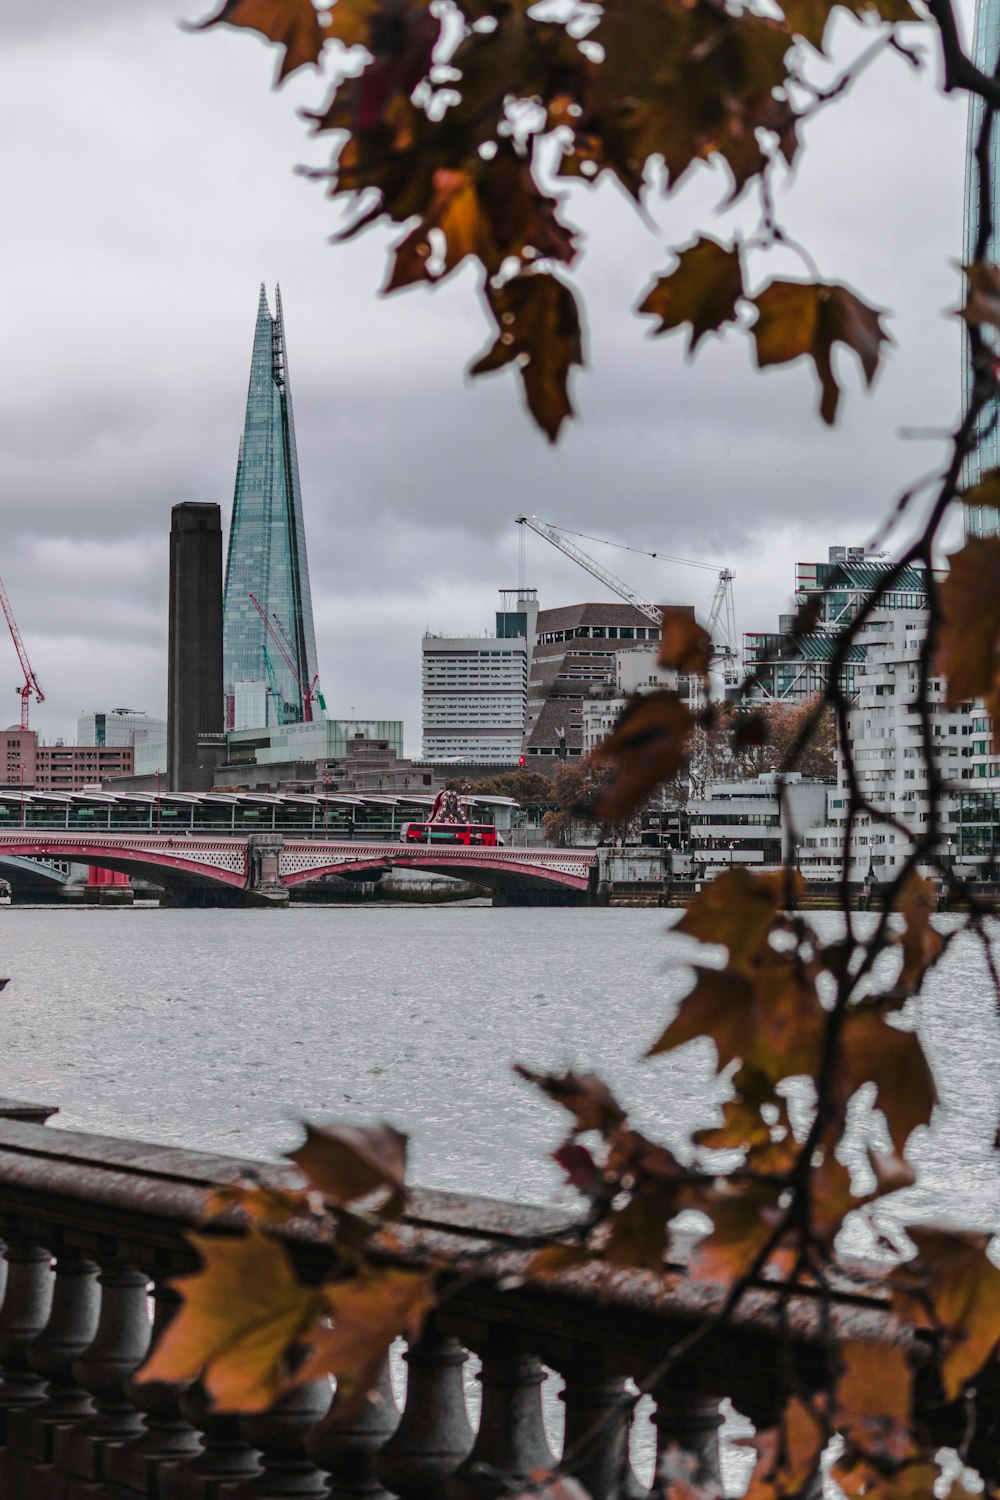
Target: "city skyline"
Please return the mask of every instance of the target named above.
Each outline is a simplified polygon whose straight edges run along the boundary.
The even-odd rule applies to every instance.
[[[644,223],[613,188],[571,192],[570,213],[583,232],[599,221],[610,227],[606,244],[587,248],[580,271],[590,307],[589,367],[574,387],[580,416],[552,452],[523,417],[513,382],[503,375],[466,386],[461,373],[488,338],[466,271],[442,288],[377,299],[387,241],[378,235],[331,247],[340,221],[321,191],[294,175],[294,164],[322,165],[327,148],[305,137],[296,107],[315,107],[321,88],[307,69],[272,95],[273,54],[247,34],[184,34],[175,23],[196,18],[187,0],[168,0],[154,13],[113,0],[82,6],[57,3],[7,20],[1,109],[20,148],[0,165],[5,200],[20,229],[9,258],[8,341],[17,351],[0,418],[6,477],[4,577],[47,697],[31,720],[45,737],[70,736],[78,712],[112,700],[162,712],[165,680],[166,540],[172,503],[213,499],[228,508],[246,382],[246,307],[263,274],[293,308],[296,399],[319,655],[332,677],[331,714],[403,717],[412,749],[419,739],[420,639],[426,627],[446,633],[482,630],[517,573],[516,513],[521,509],[598,536],[734,567],[740,629],[770,629],[796,561],[869,538],[897,492],[938,460],[936,443],[900,438],[901,429],[943,428],[958,412],[960,276],[965,107],[890,57],[859,78],[848,105],[810,124],[806,149],[821,159],[778,204],[790,234],[806,243],[826,273],[890,310],[895,346],[870,398],[845,364],[847,395],[841,427],[830,435],[815,422],[813,378],[805,368],[755,374],[742,336],[708,340],[690,368],[680,338],[653,340],[628,310],[700,213],[721,236],[753,205],[710,212],[722,196],[722,177],[708,168]],[[607,597],[542,543],[529,551],[527,579],[546,608]],[[607,561],[650,599],[702,604],[690,572],[631,554],[607,553]],[[833,32],[854,53],[866,46],[866,31],[842,14]],[[844,209],[880,225],[868,242],[844,233]],[[921,204],[901,185],[917,157],[927,183]],[[18,676],[9,644],[0,646],[0,689]],[[849,171],[841,130],[866,158],[865,174]],[[802,264],[788,251],[773,270],[798,275]],[[816,185],[834,154],[842,161],[821,191]],[[885,121],[906,116],[907,133],[888,131]],[[732,438],[715,441],[720,419]]]

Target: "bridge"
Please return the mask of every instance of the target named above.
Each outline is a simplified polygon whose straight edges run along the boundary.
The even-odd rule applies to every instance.
[[[584,901],[596,885],[598,855],[595,849],[543,849],[534,847],[426,846],[392,842],[346,841],[287,837],[280,833],[257,833],[241,836],[154,833],[130,834],[99,830],[30,829],[21,831],[0,830],[0,862],[16,860],[68,860],[126,873],[165,888],[182,900],[185,895],[277,903],[287,900],[291,889],[331,877],[361,881],[374,881],[393,868],[456,877],[490,890],[503,899]]]

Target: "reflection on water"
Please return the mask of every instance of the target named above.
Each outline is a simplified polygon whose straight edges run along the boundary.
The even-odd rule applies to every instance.
[[[636,1124],[678,1145],[725,1094],[707,1041],[650,1061],[639,1060],[689,985],[685,940],[667,935],[668,914],[650,909],[365,907],[297,907],[281,912],[7,908],[0,912],[0,973],[12,976],[2,997],[0,1093],[59,1104],[62,1125],[252,1156],[275,1155],[294,1141],[301,1117],[386,1115],[412,1133],[413,1178],[420,1184],[539,1201],[560,1195],[559,1173],[547,1158],[565,1123],[559,1112],[510,1074],[510,1063],[598,1070],[631,1108]],[[1000,1028],[980,950],[965,940],[953,946],[919,1005],[920,1032],[937,1075],[943,1109],[912,1149],[923,1176],[907,1211],[948,1216],[989,1229],[997,1225],[1000,1180],[990,1149],[998,1117]],[[817,912],[815,923],[832,936],[837,915]]]

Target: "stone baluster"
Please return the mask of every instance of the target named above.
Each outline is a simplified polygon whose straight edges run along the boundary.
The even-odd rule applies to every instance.
[[[93,1482],[104,1478],[104,1461],[109,1446],[119,1446],[142,1432],[141,1416],[126,1392],[129,1379],[146,1355],[151,1334],[146,1274],[129,1263],[112,1260],[102,1266],[98,1279],[101,1289],[100,1315],[95,1337],[73,1366],[73,1377],[94,1397],[94,1413],[73,1427],[58,1430],[55,1441],[55,1461],[59,1470]]]
[[[77,1250],[60,1251],[55,1264],[50,1315],[46,1326],[26,1348],[27,1361],[33,1370],[47,1381],[44,1401],[8,1414],[7,1447],[23,1458],[38,1463],[51,1463],[53,1454],[53,1439],[56,1428],[84,1420],[93,1410],[89,1394],[74,1380],[73,1365],[96,1335],[100,1302],[97,1265]]]
[[[257,1452],[246,1440],[237,1415],[213,1412],[201,1382],[196,1382],[182,1393],[179,1404],[181,1413],[198,1433],[201,1443],[199,1451],[175,1465],[164,1467],[160,1477],[162,1500],[216,1500],[227,1493],[226,1485],[234,1485],[261,1472]]]
[[[258,1451],[262,1473],[224,1490],[228,1500],[325,1500],[329,1495],[325,1474],[304,1447],[306,1434],[329,1412],[331,1401],[331,1387],[328,1379],[306,1382],[286,1393],[268,1411],[243,1417],[240,1424],[244,1437]]]
[[[688,1382],[672,1381],[654,1392],[656,1407],[653,1418],[657,1433],[657,1451],[654,1492],[658,1483],[665,1491],[676,1475],[671,1472],[677,1460],[677,1448],[691,1461],[691,1470],[684,1476],[705,1496],[722,1496],[719,1433],[723,1420],[717,1399],[706,1396],[693,1379]]]
[[[446,1491],[447,1482],[470,1453],[474,1439],[465,1402],[463,1375],[468,1355],[456,1338],[441,1333],[431,1319],[422,1336],[404,1355],[408,1370],[405,1404],[398,1426],[376,1459],[375,1470],[390,1493],[404,1500],[436,1500]]]
[[[472,1450],[456,1472],[447,1492],[458,1500],[488,1500],[506,1491],[497,1476],[524,1478],[555,1463],[544,1429],[540,1393],[545,1373],[536,1355],[522,1352],[512,1343],[499,1337],[481,1349],[482,1404],[479,1427]]]
[[[6,1442],[6,1415],[10,1410],[42,1402],[45,1396],[44,1380],[30,1365],[27,1355],[28,1348],[45,1327],[50,1313],[53,1283],[50,1252],[37,1244],[22,1237],[8,1236],[6,1253],[7,1273],[6,1291],[0,1315],[0,1443]]]
[[[159,1494],[158,1476],[164,1465],[176,1463],[201,1451],[201,1445],[195,1432],[181,1412],[181,1387],[163,1382],[143,1382],[132,1378],[127,1385],[128,1397],[143,1417],[144,1431],[121,1446],[108,1449],[106,1469],[111,1481],[140,1495]],[[180,1295],[167,1283],[157,1283],[153,1293],[153,1314],[152,1343],[159,1339],[181,1305]]]
[[[368,1400],[357,1416],[343,1422],[336,1420],[336,1399],[331,1410],[331,1420],[321,1425],[307,1437],[305,1446],[317,1465],[330,1475],[327,1493],[334,1500],[390,1500],[376,1472],[376,1463],[379,1452],[399,1423],[399,1413],[394,1400],[387,1360]]]
[[[592,1500],[628,1500],[642,1492],[632,1470],[629,1457],[629,1441],[634,1397],[627,1391],[624,1377],[609,1374],[603,1365],[583,1358],[566,1363],[565,1386],[560,1398],[565,1406],[563,1461],[567,1472],[578,1480]]]

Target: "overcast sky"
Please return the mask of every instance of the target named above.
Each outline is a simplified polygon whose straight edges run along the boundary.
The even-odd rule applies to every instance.
[[[940,429],[955,421],[959,400],[959,290],[965,102],[939,94],[937,57],[929,31],[922,76],[888,56],[808,129],[800,171],[779,192],[780,217],[810,248],[827,279],[847,281],[890,312],[895,346],[873,396],[862,396],[852,356],[839,359],[848,393],[835,431],[819,426],[813,377],[804,365],[755,375],[747,338],[709,339],[689,366],[679,336],[653,340],[631,309],[673,242],[684,244],[697,224],[723,234],[735,215],[713,213],[726,188],[722,172],[706,168],[644,223],[611,184],[571,194],[567,213],[585,237],[578,279],[587,300],[589,369],[574,384],[579,416],[553,451],[525,418],[510,374],[467,383],[463,369],[489,338],[470,268],[441,288],[377,299],[389,237],[377,233],[340,247],[328,243],[340,220],[321,188],[294,174],[296,163],[322,164],[329,147],[308,138],[296,111],[325,97],[325,83],[306,70],[272,93],[275,53],[256,37],[227,28],[191,35],[177,24],[209,12],[198,0],[0,0],[0,202],[3,206],[3,358],[0,444],[3,576],[47,700],[31,717],[43,737],[73,736],[78,712],[122,706],[165,711],[167,541],[171,505],[184,500],[220,502],[228,526],[259,284],[282,284],[322,685],[331,715],[404,718],[408,748],[419,749],[420,634],[485,630],[501,588],[517,582],[517,512],[525,509],[581,532],[733,567],[739,629],[771,628],[790,595],[795,561],[825,557],[828,544],[867,542],[896,492],[940,459],[940,444],[901,436],[901,428]],[[706,602],[712,575],[594,546],[594,555],[655,601]],[[611,597],[554,548],[528,536],[528,576],[545,606]],[[14,721],[19,669],[8,637],[0,636],[0,686]],[[835,29],[842,56],[860,50],[868,35],[846,16]],[[802,275],[801,263],[784,253],[771,273]]]

